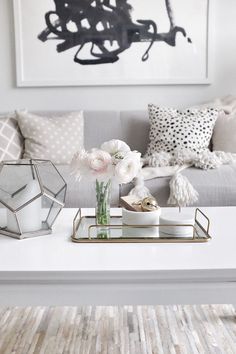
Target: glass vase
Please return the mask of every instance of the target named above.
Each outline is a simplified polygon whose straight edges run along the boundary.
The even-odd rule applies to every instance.
[[[102,181],[96,180],[96,221],[97,225],[109,225],[110,223],[110,210],[111,190],[111,179],[110,179],[106,181]]]

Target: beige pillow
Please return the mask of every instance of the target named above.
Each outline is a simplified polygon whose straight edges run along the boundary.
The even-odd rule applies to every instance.
[[[6,116],[0,116],[0,161],[9,160],[17,160],[21,158],[23,153],[23,138],[19,129],[19,127],[16,118],[14,114]]]
[[[25,147],[24,158],[30,158],[51,160],[53,162],[57,164],[68,164],[70,163],[75,152],[83,148],[84,142],[84,126],[83,111],[67,113],[62,115],[57,114],[48,116],[42,116],[25,111],[19,111],[17,112],[18,121],[21,131],[25,139]]]
[[[212,141],[213,145],[213,150],[216,151],[222,151],[227,152],[236,153],[236,113],[229,114],[227,115],[222,112],[219,116],[217,120],[214,128]]]

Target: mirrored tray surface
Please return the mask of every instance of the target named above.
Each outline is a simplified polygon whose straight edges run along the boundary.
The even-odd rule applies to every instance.
[[[83,215],[83,210],[79,209],[73,221],[73,230],[72,241],[78,243],[172,243],[208,242],[211,238],[209,232],[210,222],[206,215],[199,209],[197,208],[195,212],[195,225],[172,225],[174,228],[178,227],[181,231],[181,228],[189,228],[189,232],[187,236],[182,236],[180,231],[178,236],[177,236],[166,233],[160,231],[160,226],[162,230],[166,227],[170,228],[170,225],[127,225],[122,224],[122,216],[111,216],[110,223],[109,225],[96,225],[96,221],[95,216]],[[199,220],[199,215],[201,218],[201,224]],[[204,227],[203,224],[207,224]]]

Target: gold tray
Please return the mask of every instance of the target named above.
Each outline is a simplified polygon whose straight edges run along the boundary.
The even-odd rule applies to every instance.
[[[71,237],[72,241],[76,243],[201,243],[209,241],[212,237],[209,235],[210,221],[209,219],[198,207],[195,212],[195,226],[185,224],[171,226],[182,228],[180,227],[189,227],[192,231],[191,236],[175,236],[160,232],[160,227],[170,227],[170,225],[122,225],[122,216],[111,216],[112,223],[109,225],[97,225],[96,222],[95,216],[81,215],[83,214],[81,209],[79,209],[73,221],[73,234]],[[205,228],[199,220],[199,214],[205,222],[206,224]]]

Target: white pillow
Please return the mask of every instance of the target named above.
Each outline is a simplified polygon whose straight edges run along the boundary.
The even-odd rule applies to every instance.
[[[61,115],[40,116],[26,111],[18,111],[17,114],[18,122],[22,133],[25,139],[25,147],[24,158],[41,159],[50,160],[56,164],[69,164],[71,161],[75,152],[83,148],[84,142],[84,125],[83,112],[73,112]]]
[[[180,110],[172,108],[161,108],[152,104],[148,105],[149,112],[150,126],[149,141],[146,156],[150,156],[154,153],[163,151],[171,153],[176,149],[186,149],[198,152],[207,149],[209,146],[213,131],[214,126],[219,113],[218,110],[212,108],[200,109],[192,109]]]
[[[220,113],[215,125],[213,133],[212,144],[213,142],[213,150],[216,151],[222,151],[227,152],[236,153],[236,113],[227,115],[224,112]]]
[[[23,153],[23,138],[19,129],[19,128],[15,114],[8,114],[10,115],[0,116],[0,161],[9,160],[17,160],[21,158]]]

